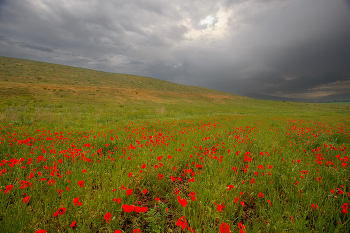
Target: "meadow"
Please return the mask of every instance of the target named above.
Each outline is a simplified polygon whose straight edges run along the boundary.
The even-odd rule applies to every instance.
[[[350,198],[349,164],[350,130],[350,105],[300,103],[257,100],[204,88],[186,86],[144,77],[104,72],[12,58],[0,57],[0,232],[160,232],[332,232],[350,232]]]

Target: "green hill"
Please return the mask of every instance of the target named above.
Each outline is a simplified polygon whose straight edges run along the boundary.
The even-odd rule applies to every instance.
[[[54,121],[64,117],[73,117],[77,119],[88,117],[97,120],[115,120],[121,118],[147,118],[156,116],[171,117],[181,117],[185,116],[223,114],[248,115],[297,116],[301,117],[316,116],[348,115],[350,106],[312,104],[306,103],[267,101],[249,98],[206,88],[182,85],[166,81],[146,77],[115,73],[111,73],[67,66],[7,57],[0,57],[0,115],[0,121],[13,121],[20,122],[32,121],[38,117],[42,120]]]

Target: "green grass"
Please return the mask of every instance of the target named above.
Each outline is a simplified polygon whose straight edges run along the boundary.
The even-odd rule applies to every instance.
[[[176,84],[151,78],[109,73],[39,62],[0,57],[0,133],[0,232],[35,232],[41,229],[50,232],[134,232],[139,229],[143,232],[189,232],[188,226],[196,232],[219,232],[224,223],[228,224],[231,232],[238,232],[242,223],[245,232],[350,232],[350,208],[344,215],[345,203],[350,204],[349,160],[350,128],[349,106],[256,100],[213,90]],[[147,207],[147,212],[124,212],[123,205]],[[178,223],[180,219],[185,219],[187,226],[183,231]],[[187,200],[187,207],[182,206],[177,197]],[[60,208],[67,208],[60,214],[53,216]],[[104,218],[108,212],[112,215],[108,222]],[[80,206],[73,203],[74,198],[79,198]],[[84,180],[83,188],[77,183]],[[132,190],[132,194],[127,196],[127,190]],[[75,228],[70,226],[76,220]]]
[[[334,105],[332,104],[337,105],[350,105],[350,102],[330,102],[328,103],[322,103],[325,104],[331,104]]]

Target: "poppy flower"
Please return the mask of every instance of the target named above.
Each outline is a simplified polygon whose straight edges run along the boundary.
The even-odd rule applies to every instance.
[[[25,196],[27,197],[23,198],[23,202],[26,203],[28,203],[30,198],[29,196]]]
[[[264,196],[260,191],[258,197],[263,197]]]
[[[110,214],[109,212],[105,214],[104,218],[106,221],[108,223],[112,215],[111,216],[111,212]]]
[[[74,220],[70,226],[72,228],[74,228],[75,227],[77,222],[75,221]]]
[[[141,233],[141,230],[137,229],[134,229],[133,233]]]
[[[238,226],[240,230],[240,233],[244,233],[245,231],[243,230],[247,227],[245,226],[241,223],[238,223]]]
[[[181,226],[182,230],[183,228],[184,230],[187,225],[187,223],[184,216],[182,216],[176,223],[177,226]]]
[[[189,195],[192,199],[192,201],[195,201],[196,197],[195,198],[196,193],[193,191],[189,193]]]
[[[115,232],[113,233],[121,233],[123,232],[119,230],[115,230]]]
[[[127,192],[127,196],[130,195],[132,195],[132,189],[128,189]]]
[[[56,216],[65,214],[66,208],[61,207],[61,208],[58,209],[53,215],[53,217],[57,217]]]
[[[79,201],[79,197],[75,198],[74,198],[73,202],[76,207],[77,203],[78,205],[82,205],[81,201],[80,203]]]
[[[220,226],[220,233],[229,233],[230,232],[229,228],[229,224],[223,222]]]
[[[147,193],[147,189],[144,189],[143,192],[146,196]]]
[[[347,204],[349,203],[344,203],[341,208],[342,208],[342,212],[344,215],[347,214],[347,209],[350,209],[349,205]]]
[[[126,204],[122,205],[122,207],[124,211],[124,212],[128,212],[129,213],[134,211],[135,207],[136,206],[131,205],[127,205]]]
[[[12,190],[14,186],[13,185],[9,185],[5,188],[7,189],[4,191],[5,194]]]
[[[187,205],[187,202],[185,198],[184,199],[180,199],[182,198],[178,195],[177,196],[178,202],[184,207],[188,206]]]
[[[83,189],[84,181],[85,180],[80,180],[82,181],[78,181],[78,185],[82,187]]]
[[[41,229],[35,232],[36,233],[46,233],[48,231],[44,230],[41,230]]]

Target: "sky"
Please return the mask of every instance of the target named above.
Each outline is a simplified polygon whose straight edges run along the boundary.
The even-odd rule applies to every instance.
[[[324,99],[350,99],[350,0],[172,0],[39,0],[0,0],[0,56],[28,59],[110,72],[132,74],[155,78],[187,85],[200,86],[245,96],[261,98]]]

